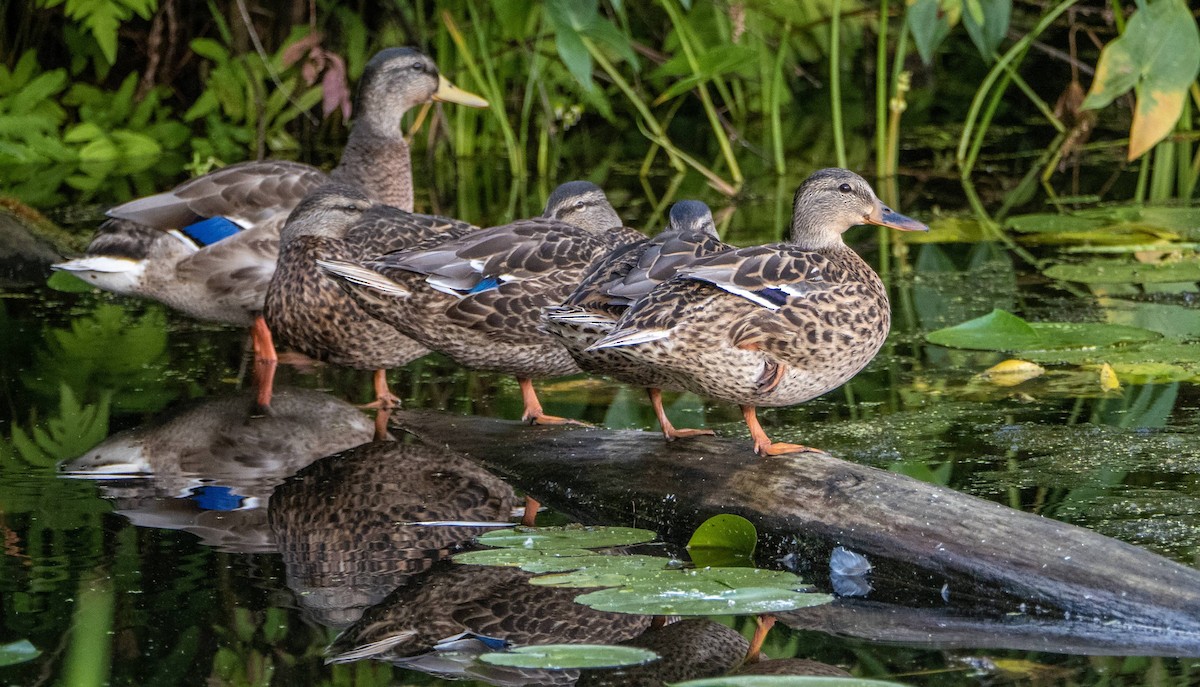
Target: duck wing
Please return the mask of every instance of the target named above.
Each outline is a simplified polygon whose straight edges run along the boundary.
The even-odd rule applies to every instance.
[[[294,162],[269,160],[244,162],[228,166],[182,183],[170,191],[134,200],[112,208],[106,213],[110,217],[132,221],[147,226],[162,229],[180,229],[205,218],[223,217],[243,228],[254,227],[277,216],[285,215],[310,191],[328,180],[326,174],[311,166]]]

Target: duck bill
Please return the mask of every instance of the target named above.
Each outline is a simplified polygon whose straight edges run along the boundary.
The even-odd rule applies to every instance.
[[[884,206],[881,210],[867,217],[867,223],[890,228],[902,231],[929,231],[928,226],[914,219],[896,212]]]
[[[488,108],[488,102],[479,96],[459,88],[449,81],[445,76],[439,75],[439,87],[432,97],[434,101],[448,102],[476,108]]]

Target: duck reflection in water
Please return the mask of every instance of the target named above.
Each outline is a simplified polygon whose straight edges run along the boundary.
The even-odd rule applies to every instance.
[[[342,630],[359,618],[364,610],[483,531],[480,527],[403,525],[407,522],[435,521],[508,522],[516,498],[508,484],[463,457],[422,444],[390,441],[368,443],[318,460],[275,489],[269,500],[269,518],[285,562],[287,583],[302,606],[321,624]]]
[[[115,434],[80,457],[62,465],[63,477],[101,480],[101,495],[114,502],[115,510],[138,526],[187,531],[199,536],[204,543],[221,551],[247,553],[277,551],[263,508],[276,484],[318,458],[370,440],[374,430],[371,420],[352,405],[327,394],[303,389],[280,389],[272,416],[251,417],[256,398],[250,393],[206,399],[137,428]]]
[[[446,561],[438,564],[365,612],[360,620],[339,634],[327,651],[329,664],[371,658],[388,661],[403,667],[449,678],[474,678],[496,685],[571,685],[578,677],[578,671],[532,671],[492,666],[474,661],[478,654],[514,646],[560,643],[589,644],[614,644],[640,635],[650,624],[650,616],[602,612],[574,602],[579,589],[529,585],[528,580],[534,575],[516,568],[466,565]]]

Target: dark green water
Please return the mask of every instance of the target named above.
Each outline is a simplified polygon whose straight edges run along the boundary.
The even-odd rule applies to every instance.
[[[0,684],[149,684],[408,685],[444,684],[434,677],[371,661],[326,667],[322,652],[335,635],[288,576],[265,510],[276,485],[321,455],[313,450],[356,445],[353,404],[370,400],[369,375],[329,367],[311,372],[281,367],[277,385],[305,390],[301,421],[262,443],[237,433],[244,446],[208,446],[202,423],[171,425],[171,419],[229,398],[247,386],[243,332],[193,323],[157,306],[95,293],[63,294],[35,282],[10,285],[0,296],[0,376],[4,380],[0,428],[0,599],[0,644],[27,639],[43,653],[33,661],[0,669]],[[1012,389],[982,383],[974,375],[1009,356],[947,349],[924,343],[924,334],[1004,307],[1032,320],[1136,322],[1183,342],[1200,338],[1194,283],[1182,293],[1097,295],[1055,284],[993,242],[942,242],[934,232],[924,244],[903,244],[889,256],[894,325],[884,353],[846,387],[802,406],[761,413],[772,438],[816,445],[843,459],[900,472],[1019,509],[1083,526],[1194,567],[1200,557],[1200,391],[1194,379],[1152,384],[1128,378],[1117,392],[1102,390],[1095,370],[1065,365]],[[1190,685],[1200,683],[1200,660],[1073,656],[1047,652],[910,648],[842,639],[776,626],[765,651],[771,657],[799,656],[842,666],[855,674],[917,685],[1061,684],[1066,685]],[[389,379],[405,405],[511,419],[520,415],[520,394],[513,380],[463,371],[435,355],[393,372]],[[596,379],[572,378],[539,384],[546,411],[615,428],[653,429],[653,415],[641,392]],[[425,207],[483,223],[535,213],[540,183],[514,193],[496,170],[460,169],[459,181]],[[119,481],[63,479],[54,468],[120,431],[155,428],[149,478]],[[785,222],[796,179],[750,182],[747,197],[722,218],[726,240],[742,245],[777,239]],[[722,435],[749,439],[737,409],[686,395],[667,398],[678,426],[709,426]],[[637,179],[614,172],[604,184],[630,225],[654,229],[662,213]],[[875,231],[859,228],[847,237],[873,264],[881,264]],[[678,197],[703,197],[718,211],[728,205],[689,176]],[[916,192],[914,204],[900,209],[921,219],[935,217],[932,200]],[[754,629],[749,618],[724,620],[748,635]],[[234,464],[214,464],[217,454],[241,456]]]

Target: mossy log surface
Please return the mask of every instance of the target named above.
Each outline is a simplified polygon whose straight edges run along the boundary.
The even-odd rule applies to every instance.
[[[837,604],[784,617],[788,624],[883,641],[881,620],[888,616],[895,622],[890,640],[917,644],[1055,649],[1077,653],[1200,655],[1200,571],[1087,529],[1022,512],[947,488],[818,453],[758,459],[745,441],[707,437],[665,443],[657,432],[558,427],[529,427],[515,422],[426,411],[398,411],[393,417],[394,428],[469,456],[555,509],[587,522],[654,528],[668,542],[683,543],[698,524],[718,513],[737,513],[758,527],[764,562],[784,556],[807,578],[827,587],[829,550],[839,545],[866,555],[872,562],[870,600],[840,599]]]

